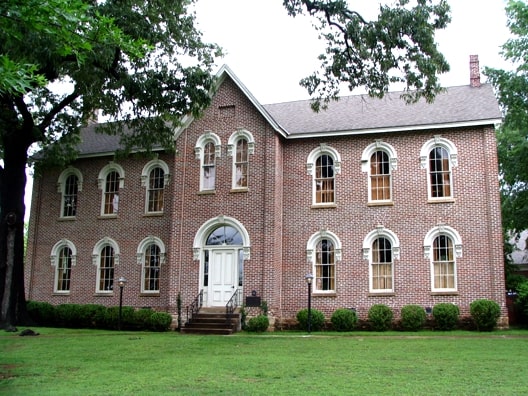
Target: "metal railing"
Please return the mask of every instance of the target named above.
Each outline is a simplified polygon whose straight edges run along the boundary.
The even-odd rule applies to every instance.
[[[233,324],[232,323],[232,315],[238,307],[239,305],[239,289],[236,289],[229,301],[227,302],[226,307],[226,323],[229,325]]]
[[[200,290],[199,294],[196,297],[192,303],[188,306],[187,307],[187,324],[190,323],[194,315],[198,313],[203,304],[203,290]]]

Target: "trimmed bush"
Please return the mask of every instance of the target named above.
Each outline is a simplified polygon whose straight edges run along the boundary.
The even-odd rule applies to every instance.
[[[149,330],[161,332],[166,331],[169,329],[172,322],[172,316],[165,312],[153,312],[148,321],[149,326]]]
[[[426,320],[426,316],[425,309],[418,305],[411,305],[413,304],[402,307],[401,312],[401,325],[403,330],[408,331],[417,331],[423,329]]]
[[[320,331],[323,327],[325,322],[325,318],[323,313],[316,309],[311,309],[311,331]],[[308,331],[308,309],[305,308],[299,311],[296,316],[300,329]]]
[[[80,328],[84,327],[84,323],[82,315],[82,310],[80,305],[76,304],[61,304],[56,307],[56,314],[57,322],[60,327],[75,328]]]
[[[384,304],[375,304],[369,309],[368,314],[368,320],[370,324],[372,330],[377,331],[386,331],[390,329],[392,325],[393,313],[390,307]]]
[[[34,322],[38,325],[45,326],[56,326],[56,308],[52,304],[45,302],[32,301],[28,301],[26,305],[27,310],[29,315]]]
[[[258,315],[258,316],[250,318],[247,325],[247,331],[254,332],[263,332],[267,330],[269,326],[269,318],[265,315]]]
[[[138,328],[139,329],[146,329],[150,326],[149,325],[150,318],[155,311],[149,308],[143,308],[136,310],[134,313],[134,327]]]
[[[458,323],[460,311],[458,306],[450,303],[439,303],[434,306],[432,312],[433,317],[435,322],[435,327],[440,330],[447,330],[447,331],[455,329]]]
[[[470,313],[478,331],[492,331],[496,325],[497,321],[500,316],[500,307],[495,301],[487,299],[480,299],[473,301],[470,305]]]
[[[119,307],[115,306],[116,307],[110,307],[106,309],[104,319],[102,324],[103,328],[112,329],[118,329],[119,321]],[[133,328],[134,320],[134,308],[127,306],[123,306],[122,308],[121,329],[128,329]]]
[[[344,308],[339,308],[333,312],[331,318],[331,322],[334,330],[341,332],[352,331],[356,327],[358,319],[356,312],[350,309]]]

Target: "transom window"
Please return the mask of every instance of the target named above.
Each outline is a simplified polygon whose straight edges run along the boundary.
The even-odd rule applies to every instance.
[[[209,234],[206,241],[206,245],[210,246],[229,245],[242,245],[243,243],[242,235],[240,233],[237,229],[231,226],[227,225],[221,225]]]

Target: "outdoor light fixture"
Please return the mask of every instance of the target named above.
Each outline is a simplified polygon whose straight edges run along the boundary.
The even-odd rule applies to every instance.
[[[123,289],[127,281],[126,280],[124,277],[120,277],[118,280],[118,285],[120,289],[119,311],[118,324],[118,330],[121,330],[122,314],[122,305],[123,293]]]
[[[311,286],[314,276],[310,273],[309,273],[305,275],[305,280],[308,286],[308,313],[307,328],[309,335],[311,332],[311,296],[312,286]]]

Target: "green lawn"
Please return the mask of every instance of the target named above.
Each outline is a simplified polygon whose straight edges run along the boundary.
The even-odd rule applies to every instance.
[[[38,337],[21,337],[16,334],[0,333],[0,395],[216,395],[221,394],[240,395],[528,395],[528,331],[507,331],[488,333],[465,332],[375,333],[315,333],[309,335],[293,332],[254,334],[241,333],[231,336],[198,336],[175,333],[138,333],[40,328]]]

